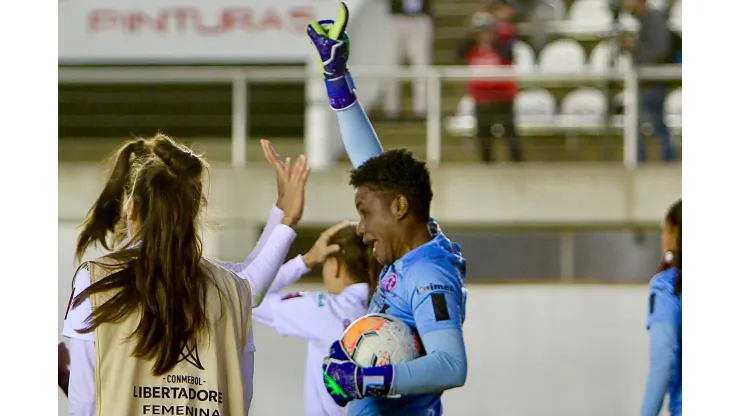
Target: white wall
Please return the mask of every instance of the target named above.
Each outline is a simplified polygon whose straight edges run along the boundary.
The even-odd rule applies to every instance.
[[[644,327],[645,303],[645,288],[636,286],[577,286],[475,285],[470,288],[467,317],[464,329],[468,354],[468,378],[465,387],[444,394],[445,414],[460,416],[500,415],[525,416],[534,415],[605,416],[620,416],[638,413],[647,366],[647,335]],[[254,416],[303,414],[300,399],[305,346],[298,340],[279,337],[272,329],[257,325],[256,336],[258,350],[255,379]],[[293,397],[299,400],[290,403],[283,397]],[[305,289],[319,289],[315,284]]]
[[[432,208],[433,216],[443,224],[474,226],[487,225],[511,226],[516,225],[622,225],[627,224],[656,226],[668,206],[681,196],[681,166],[649,166],[631,172],[618,165],[538,165],[519,166],[504,166],[454,165],[432,170],[434,197]],[[262,222],[275,198],[274,173],[263,164],[241,170],[221,165],[213,166],[210,174],[208,215],[212,220],[225,221]],[[339,220],[356,218],[352,188],[348,185],[347,166],[312,174],[307,189],[307,199],[302,224],[329,225]],[[66,220],[81,220],[101,189],[104,173],[102,164],[59,164],[59,218]]]
[[[471,285],[469,294],[465,332],[469,363],[467,386],[445,394],[445,413],[451,415],[517,415],[619,416],[637,413],[647,368],[647,334],[645,330],[646,288],[642,286]],[[300,415],[305,349],[303,341],[279,337],[272,329],[256,325],[256,340],[258,349],[255,380],[254,416]],[[59,330],[70,293],[73,249],[76,236],[76,222],[59,222]],[[66,402],[60,394],[59,414],[66,414]],[[308,285],[304,289],[317,290],[318,285]]]

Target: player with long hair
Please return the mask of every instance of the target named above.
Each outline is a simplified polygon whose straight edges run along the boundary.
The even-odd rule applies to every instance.
[[[350,183],[355,189],[355,203],[360,219],[357,230],[365,243],[372,246],[375,258],[384,266],[369,308],[369,313],[385,313],[399,318],[419,333],[426,354],[419,358],[400,364],[363,368],[351,361],[338,341],[333,344],[323,366],[327,389],[337,404],[349,407],[349,415],[440,415],[442,411],[441,396],[443,391],[464,385],[467,374],[467,360],[462,330],[466,297],[463,285],[466,264],[458,245],[453,243],[431,225],[430,208],[433,194],[429,172],[424,162],[417,160],[406,150],[392,150],[384,152],[374,131],[354,92],[354,85],[346,65],[349,54],[349,40],[345,32],[348,16],[347,6],[343,2],[335,21],[310,22],[307,32],[319,54],[330,104],[336,112],[344,145],[355,168],[350,175]]]
[[[152,140],[143,142],[150,150],[138,158],[125,148],[118,157],[127,165],[135,158],[133,171],[122,175],[126,201],[120,215],[125,215],[127,237],[112,253],[81,265],[75,279],[72,307],[65,320],[63,335],[70,338],[72,360],[69,391],[70,413],[79,415],[185,413],[208,409],[209,414],[241,414],[248,411],[251,399],[252,369],[245,369],[245,357],[252,355],[248,348],[252,303],[251,284],[236,274],[203,257],[199,220],[206,202],[203,183],[207,165],[204,159],[166,136],[158,135]],[[278,179],[281,184],[285,216],[273,232],[296,237],[292,229],[302,217],[305,186],[309,171],[302,156],[294,165],[288,164]],[[284,259],[287,246],[281,258],[277,259],[273,278]],[[90,212],[106,212],[98,207],[100,198]],[[108,233],[91,233],[104,240]]]
[[[253,320],[274,327],[280,335],[303,338],[309,342],[304,382],[304,415],[309,416],[341,416],[347,413],[346,409],[337,405],[326,391],[321,366],[327,350],[349,324],[366,313],[370,296],[375,289],[380,268],[372,255],[372,251],[355,232],[356,223],[344,222],[335,225],[323,232],[309,251],[287,262],[281,269],[260,306],[253,310]],[[282,295],[278,292],[298,280],[313,268],[321,265],[322,275],[325,292],[304,292]]]
[[[152,144],[159,135],[151,139],[139,139],[128,142],[117,151],[109,177],[101,193],[83,223],[77,246],[77,257],[79,261],[90,245],[98,245],[108,250],[126,240],[130,234],[126,227],[125,215],[121,215],[126,194],[132,183],[135,171],[134,167],[152,155]],[[278,197],[276,204],[272,208],[262,233],[256,245],[243,262],[228,262],[215,260],[218,264],[237,274],[241,278],[249,282],[251,289],[253,307],[258,306],[281,266],[295,237],[295,232],[289,227],[277,227],[284,219],[285,192],[284,190],[290,159],[281,160],[268,140],[261,140],[263,153],[267,161],[272,165],[276,172]],[[242,361],[243,371],[253,373],[255,345],[253,331],[250,326],[247,345]],[[74,316],[79,314],[83,320],[90,312],[79,308],[69,313]],[[244,394],[251,402],[252,384]]]
[[[660,413],[666,394],[669,395],[668,409],[672,416],[680,416],[682,412],[682,252],[681,248],[682,220],[681,199],[670,207],[662,223],[661,241],[663,253],[672,253],[672,257],[666,268],[654,276],[650,283],[647,326],[650,333],[650,366],[641,413],[642,416],[656,416]]]

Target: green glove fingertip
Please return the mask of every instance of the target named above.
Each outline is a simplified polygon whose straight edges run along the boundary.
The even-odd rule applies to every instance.
[[[327,37],[334,40],[339,40],[342,35],[345,31],[348,23],[349,13],[346,3],[340,1],[340,7],[336,18],[333,25],[329,30]]]
[[[324,36],[328,36],[327,35],[323,27],[315,20],[313,20],[309,22],[309,24],[317,34]]]

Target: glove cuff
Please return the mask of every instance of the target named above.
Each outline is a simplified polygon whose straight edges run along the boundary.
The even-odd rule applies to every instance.
[[[355,87],[354,82],[350,74],[348,73],[338,77],[329,79],[325,79],[325,83],[331,107],[336,110],[341,110],[346,108],[353,104],[357,99],[355,92]]]
[[[360,388],[361,394],[365,397],[370,396],[379,397],[388,395],[391,391],[393,379],[393,365],[386,365],[386,366],[362,368],[359,373],[362,375],[355,378]]]

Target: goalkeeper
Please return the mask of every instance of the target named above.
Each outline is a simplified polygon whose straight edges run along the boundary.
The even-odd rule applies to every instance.
[[[365,243],[373,246],[373,253],[384,268],[369,307],[369,313],[386,313],[397,317],[418,331],[427,355],[402,364],[367,368],[360,368],[350,360],[338,341],[333,344],[323,366],[326,386],[334,401],[341,406],[349,405],[348,415],[442,415],[441,395],[443,391],[464,385],[467,373],[467,361],[462,332],[466,296],[463,286],[465,263],[458,246],[444,236],[429,215],[432,197],[431,182],[424,162],[415,159],[407,150],[394,150],[384,152],[366,115],[355,95],[353,82],[346,65],[349,54],[349,40],[345,32],[348,16],[346,6],[342,3],[336,21],[311,22],[307,31],[319,54],[331,107],[336,111],[344,145],[355,168],[351,173],[350,184],[356,189],[355,202],[360,218],[357,230]]]

